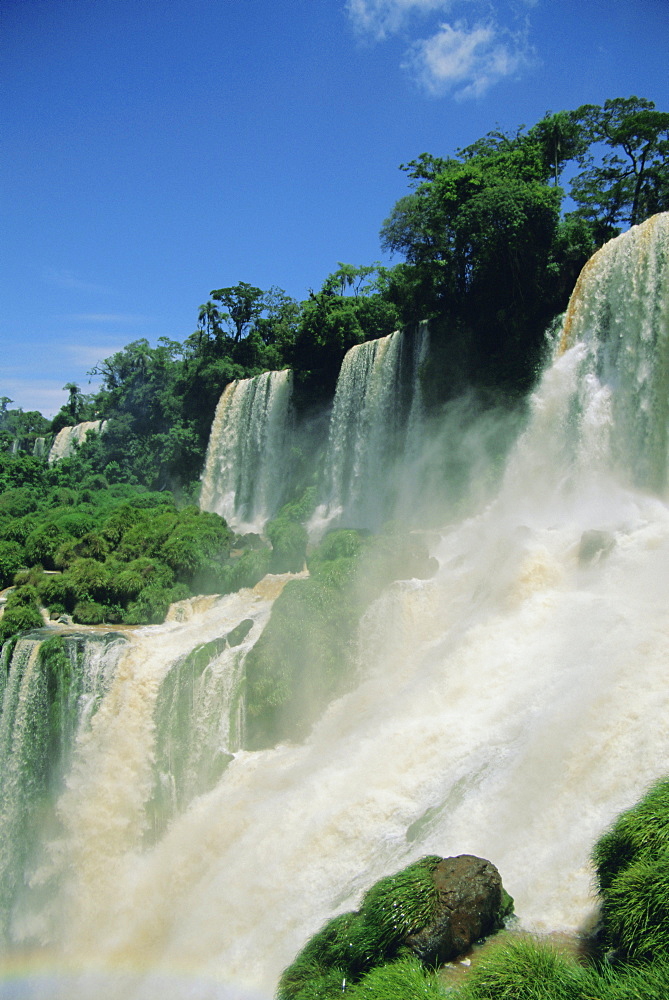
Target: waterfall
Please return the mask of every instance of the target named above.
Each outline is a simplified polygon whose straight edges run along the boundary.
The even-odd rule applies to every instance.
[[[666,260],[669,253],[668,216],[662,213],[608,243],[584,268],[566,317],[561,342],[561,351],[580,344],[579,385],[574,404],[580,416],[580,446],[587,465],[595,461],[598,472],[610,467],[618,477],[639,488],[663,492],[667,483],[669,411],[669,271]],[[590,441],[593,420],[599,429],[597,443]]]
[[[4,810],[0,816],[0,845],[4,846],[5,936],[15,943],[78,941],[78,947],[100,949],[109,917],[108,906],[115,908],[125,863],[143,844],[149,846],[166,833],[171,821],[195,799],[211,791],[235,757],[243,738],[244,716],[240,693],[244,657],[262,630],[274,600],[289,575],[267,578],[252,591],[241,591],[223,598],[195,598],[174,607],[165,625],[132,630],[124,636],[100,633],[68,638],[71,670],[63,686],[76,709],[66,750],[67,782],[49,780],[59,795],[54,817],[43,830],[39,850],[25,850],[25,833],[41,807],[47,783],[44,772],[53,749],[49,732],[54,700],[47,692],[53,666],[38,668],[47,644],[41,637],[21,639],[16,646],[9,671],[0,731]]]
[[[85,730],[106,691],[125,640],[112,633],[92,636],[64,635],[46,641],[40,632],[20,639],[12,649],[9,643],[3,649],[3,667],[6,673],[0,718],[0,915],[1,937],[6,933],[16,894],[34,864],[35,820],[60,791],[63,777],[69,766],[76,733]]]
[[[52,464],[75,453],[76,447],[84,442],[89,432],[100,434],[104,433],[106,421],[97,420],[81,422],[73,426],[63,427],[56,436],[48,455],[48,463]]]
[[[289,433],[291,412],[292,371],[264,372],[253,378],[234,381],[227,386],[219,401],[213,422],[202,481],[200,509],[218,513],[239,531],[259,531],[268,518],[275,514],[283,500],[289,471]]]
[[[425,359],[427,340],[427,324],[421,323],[416,333],[398,331],[386,337],[356,345],[346,353],[338,379],[330,423],[324,473],[323,498],[310,525],[310,537],[318,538],[327,527],[342,525],[374,529],[394,513],[399,483],[398,473],[417,451],[421,425],[422,405],[419,384],[420,365]]]
[[[270,994],[280,971],[327,918],[358,905],[362,892],[378,878],[427,853],[483,855],[498,865],[523,927],[539,931],[573,930],[589,917],[593,904],[589,847],[618,812],[634,803],[665,768],[669,749],[667,667],[669,660],[669,510],[665,488],[662,385],[666,340],[669,216],[660,216],[609,244],[594,257],[573,295],[560,347],[531,400],[528,421],[511,452],[497,496],[484,508],[443,526],[432,544],[440,568],[434,579],[396,581],[369,607],[360,626],[360,684],[330,705],[305,742],[254,752],[241,750],[244,651],[257,641],[281,581],[264,580],[255,590],[190,604],[190,616],[137,630],[85,732],[77,737],[70,770],[57,806],[58,831],[45,834],[41,865],[22,892],[12,928],[14,946],[47,948],[33,996],[57,998],[235,997],[252,990]],[[353,354],[356,369],[388,364],[398,341],[391,338]],[[26,685],[30,683],[32,651],[17,648]],[[58,889],[45,900],[38,889],[50,883]],[[344,492],[330,498],[345,509]],[[338,482],[358,488],[345,473]]]
[[[46,450],[46,437],[37,437],[34,442],[33,449],[33,456],[38,457],[44,457]]]

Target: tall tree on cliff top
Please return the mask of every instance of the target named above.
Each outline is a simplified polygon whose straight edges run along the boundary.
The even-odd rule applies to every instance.
[[[223,320],[228,321],[231,326],[235,343],[239,342],[252,325],[260,316],[263,310],[265,293],[261,289],[242,281],[236,285],[215,290],[210,293],[213,300],[221,303],[227,311],[221,314]]]
[[[574,179],[570,193],[577,205],[577,212],[591,224],[600,243],[616,235],[627,226],[637,224],[655,213],[669,209],[669,113],[656,111],[654,101],[633,97],[607,100],[603,107],[583,105],[574,114],[588,139],[588,152],[580,158],[582,170]],[[597,162],[596,153],[603,149],[601,159]]]
[[[383,248],[403,254],[408,264],[389,276],[388,295],[396,297],[406,319],[430,315],[452,346],[446,365],[459,367],[462,381],[478,378],[487,383],[525,391],[530,385],[540,360],[544,329],[557,310],[555,285],[559,269],[555,254],[560,228],[561,189],[549,183],[555,165],[537,137],[492,133],[459,154],[461,158],[437,159],[425,154],[405,167],[417,188],[400,200],[380,231]],[[579,266],[588,256],[592,245],[577,253]]]
[[[387,295],[398,304],[406,321],[418,315],[434,318],[452,347],[444,363],[460,367],[462,378],[524,391],[530,386],[541,360],[546,325],[564,308],[581,267],[596,247],[625,227],[669,207],[669,114],[656,111],[652,102],[634,97],[607,101],[603,108],[587,105],[575,111],[550,114],[526,132],[523,126],[512,135],[494,131],[446,160],[425,153],[401,168],[408,172],[413,192],[400,199],[380,231],[383,248],[404,255],[405,261],[386,275]],[[570,192],[577,210],[563,217],[561,180],[568,163],[577,163],[581,171],[573,179]]]

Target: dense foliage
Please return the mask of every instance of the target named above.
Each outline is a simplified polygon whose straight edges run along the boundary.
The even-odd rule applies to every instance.
[[[445,160],[425,153],[404,166],[415,190],[398,202],[380,232],[385,249],[404,255],[406,263],[385,274],[387,296],[397,303],[404,322],[419,315],[434,320],[443,345],[445,361],[457,377],[441,389],[442,395],[473,381],[512,392],[524,392],[532,384],[542,357],[543,334],[551,318],[563,310],[581,267],[597,247],[627,226],[669,207],[669,114],[656,111],[652,102],[634,97],[550,115],[528,130],[520,128],[515,135],[494,132]],[[567,166],[574,172],[568,192],[559,186]],[[563,215],[566,194],[574,207]]]
[[[9,597],[0,625],[0,642],[15,632],[43,624],[38,605],[44,606],[53,618],[67,613],[83,624],[112,623],[133,624],[162,621],[170,603],[197,593],[218,592],[237,588],[230,585],[232,533],[222,518],[191,505],[177,507],[171,494],[151,492],[144,487],[110,482],[103,476],[89,471],[76,459],[66,459],[51,467],[35,457],[0,455],[0,583],[5,586],[14,580],[19,586]]]
[[[161,337],[155,347],[139,339],[98,364],[91,374],[102,378],[100,391],[86,396],[75,382],[66,383],[67,401],[50,425],[39,413],[8,409],[12,399],[0,398],[0,586],[7,586],[23,568],[22,582],[34,586],[37,597],[14,597],[8,607],[1,635],[37,623],[39,601],[54,615],[68,613],[81,623],[160,621],[170,601],[200,591],[227,591],[253,583],[267,571],[300,570],[306,554],[305,507],[286,508],[266,528],[267,543],[235,542],[221,518],[196,510],[199,481],[216,404],[229,381],[290,366],[294,372],[295,398],[306,447],[295,449],[293,497],[313,485],[313,452],[325,444],[314,415],[328,408],[344,353],[356,343],[386,335],[402,323],[430,319],[431,350],[420,376],[428,406],[441,407],[467,385],[477,386],[482,400],[521,399],[535,379],[545,346],[547,325],[565,306],[580,268],[596,247],[625,227],[669,206],[669,116],[647,100],[630,96],[551,115],[513,134],[493,132],[445,159],[425,152],[404,166],[413,190],[398,201],[381,229],[382,246],[405,259],[393,267],[340,265],[301,303],[277,287],[265,291],[244,281],[213,290],[198,312],[196,330],[182,343]],[[303,638],[337,650],[335,659],[346,662],[343,640],[360,610],[347,609],[338,580],[347,578],[349,555],[313,563],[311,582],[288,587],[275,615],[308,605],[317,632]],[[106,420],[105,434],[90,436],[74,456],[49,467],[43,454],[60,428],[93,419]],[[324,662],[314,675],[324,678],[331,672]]]

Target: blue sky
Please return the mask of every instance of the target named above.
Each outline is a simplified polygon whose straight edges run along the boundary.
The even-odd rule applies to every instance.
[[[300,300],[342,262],[365,265],[382,258],[377,232],[396,200],[407,191],[405,176],[397,167],[424,151],[446,156],[496,127],[511,129],[555,111],[633,94],[654,100],[660,110],[669,110],[669,0],[250,0],[4,0],[0,26],[0,78],[2,109],[0,276],[0,393],[14,400],[13,406],[52,415],[66,399],[65,382],[75,381],[90,392],[87,371],[115,350],[140,337],[183,340],[195,329],[198,307],[213,289],[245,280],[264,289],[276,285]]]

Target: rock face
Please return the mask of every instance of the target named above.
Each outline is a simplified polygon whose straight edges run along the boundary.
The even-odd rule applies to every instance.
[[[502,926],[503,919],[512,909],[512,900],[503,890],[501,877],[496,867],[490,861],[470,855],[463,855],[444,859],[434,868],[433,877],[439,896],[438,911],[433,921],[418,932],[407,937],[405,943],[426,965],[435,966],[451,960],[466,951],[475,941],[492,933]]]
[[[606,531],[597,530],[596,529],[584,531],[581,537],[578,555],[579,565],[583,566],[600,560],[606,557],[615,545],[615,539],[613,535]]]

